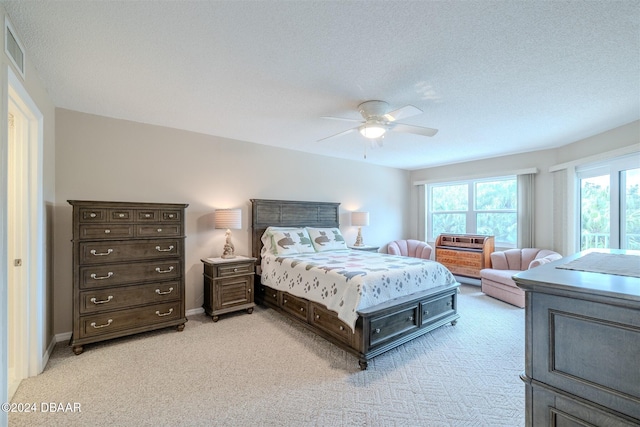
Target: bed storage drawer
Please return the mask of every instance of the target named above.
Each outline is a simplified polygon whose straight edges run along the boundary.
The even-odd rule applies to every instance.
[[[310,302],[311,316],[311,323],[319,328],[346,343],[351,342],[353,332],[349,326],[337,317],[337,313],[331,311],[315,303]]]
[[[437,321],[442,318],[455,313],[456,309],[456,293],[445,294],[435,300],[425,301],[420,302],[421,312],[421,316],[420,325],[426,325]]]
[[[308,312],[308,301],[304,299],[294,296],[285,292],[282,296],[282,301],[281,305],[282,309],[288,312],[296,317],[306,321]]]
[[[411,332],[418,329],[418,314],[419,312],[418,303],[403,310],[391,313],[387,315],[382,315],[371,319],[369,336],[370,340],[370,346],[373,347],[384,343],[403,334]]]
[[[280,307],[278,295],[278,291],[263,284],[259,284],[256,289],[256,293],[255,297],[258,302],[263,303],[269,306],[274,307]]]

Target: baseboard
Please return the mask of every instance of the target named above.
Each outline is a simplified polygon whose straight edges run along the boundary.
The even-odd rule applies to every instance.
[[[193,315],[201,314],[204,313],[204,308],[202,307],[198,307],[200,308],[191,309],[186,311],[186,316]]]
[[[65,333],[56,334],[55,337],[55,342],[57,343],[65,341],[69,341],[72,335],[72,332],[63,332]]]
[[[56,334],[54,339],[46,352],[48,353],[46,356],[48,360],[48,355],[53,350],[53,346],[57,343],[65,341],[69,341],[72,335],[72,332],[63,332],[65,333]],[[204,308],[200,307],[199,308],[191,309],[186,311],[186,316],[195,315],[204,313]],[[46,365],[46,361],[45,363],[44,365]]]
[[[464,284],[477,286],[481,286],[481,280],[473,278],[463,276],[459,276],[455,275],[454,276],[459,283]]]

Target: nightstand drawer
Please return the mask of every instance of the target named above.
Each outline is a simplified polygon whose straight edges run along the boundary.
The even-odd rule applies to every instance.
[[[220,266],[218,269],[220,277],[237,275],[246,274],[253,274],[254,270],[254,266],[253,262],[248,263],[244,263],[232,264]]]

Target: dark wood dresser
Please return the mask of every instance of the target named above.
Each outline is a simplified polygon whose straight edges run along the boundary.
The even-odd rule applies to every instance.
[[[440,234],[436,240],[435,259],[444,265],[455,275],[470,277],[480,279],[480,270],[491,267],[490,255],[495,249],[495,236],[463,234]]]
[[[517,274],[513,280],[526,292],[525,373],[521,376],[526,385],[526,426],[640,426],[640,278],[618,275],[565,269],[576,265],[576,260],[586,265],[596,259],[588,252],[578,254]],[[640,269],[640,251],[636,257],[627,259]],[[631,255],[622,251],[610,250],[604,254]],[[603,258],[608,264],[614,258]]]
[[[86,344],[176,325],[178,331],[182,331],[187,320],[185,316],[184,260],[184,220],[186,204],[137,203],[69,200],[73,210],[73,329],[70,343],[75,354],[81,354]]]

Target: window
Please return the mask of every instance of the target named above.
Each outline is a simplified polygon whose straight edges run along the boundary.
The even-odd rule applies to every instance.
[[[637,154],[612,160],[605,163],[586,165],[577,170],[579,217],[578,226],[579,246],[580,250],[596,248],[619,249],[640,249],[640,167],[640,158]]]
[[[518,215],[517,211],[518,197],[517,191],[518,187],[516,176],[503,177],[486,179],[434,184],[427,185],[427,207],[428,239],[434,241],[440,233],[459,233],[494,235],[496,239],[496,243],[506,247],[517,246],[518,226]]]

